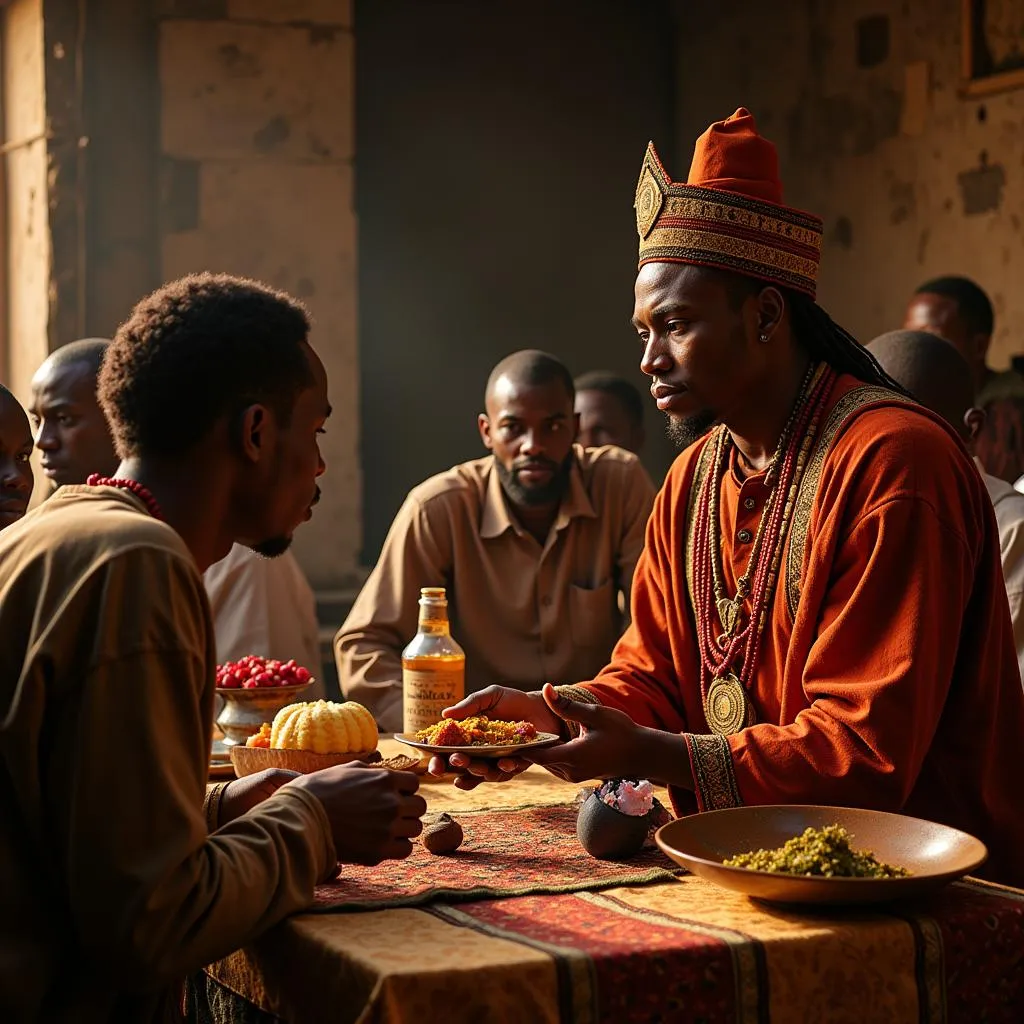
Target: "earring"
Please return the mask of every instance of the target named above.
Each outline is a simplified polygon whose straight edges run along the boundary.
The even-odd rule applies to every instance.
[[[761,333],[759,337],[760,342],[765,343],[769,340],[769,336],[765,333]]]

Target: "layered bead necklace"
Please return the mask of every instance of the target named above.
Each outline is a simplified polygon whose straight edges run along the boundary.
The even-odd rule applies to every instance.
[[[160,521],[164,519],[161,507],[152,494],[145,486],[131,479],[106,477],[94,473],[88,477],[86,483],[90,486],[110,486],[128,491],[137,497],[145,506],[152,517]]]
[[[760,642],[777,580],[781,557],[798,490],[820,423],[821,417],[836,378],[836,373],[824,363],[809,367],[796,402],[765,472],[765,484],[769,491],[754,538],[746,570],[737,581],[735,597],[727,597],[723,580],[719,496],[732,445],[731,435],[723,424],[715,435],[713,461],[701,485],[696,506],[697,522],[694,539],[695,616],[701,660],[700,683],[705,714],[710,730],[719,735],[731,735],[756,721],[747,691],[756,669]]]

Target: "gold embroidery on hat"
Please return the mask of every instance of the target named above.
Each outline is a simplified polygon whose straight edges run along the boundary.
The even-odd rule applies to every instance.
[[[665,171],[652,144],[648,145],[635,194],[636,223],[640,239],[638,264],[662,260],[720,267],[789,286],[814,297],[823,227],[820,217],[743,195],[672,181]]]
[[[664,195],[647,161],[646,160],[636,190],[635,206],[637,229],[641,239],[645,239],[651,231],[658,216],[661,211],[664,200]]]

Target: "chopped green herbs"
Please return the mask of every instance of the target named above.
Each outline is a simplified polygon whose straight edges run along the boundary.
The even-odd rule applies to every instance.
[[[870,851],[858,851],[851,848],[851,834],[837,823],[818,829],[808,827],[802,834],[789,840],[780,848],[772,850],[759,850],[738,855],[723,861],[723,865],[767,872],[775,872],[806,876],[864,878],[895,878],[910,875],[906,869],[882,863]]]

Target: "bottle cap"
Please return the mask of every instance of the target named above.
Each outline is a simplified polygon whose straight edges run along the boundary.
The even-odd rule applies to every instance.
[[[445,588],[425,587],[421,589],[421,600],[426,601],[444,601],[446,598]]]

